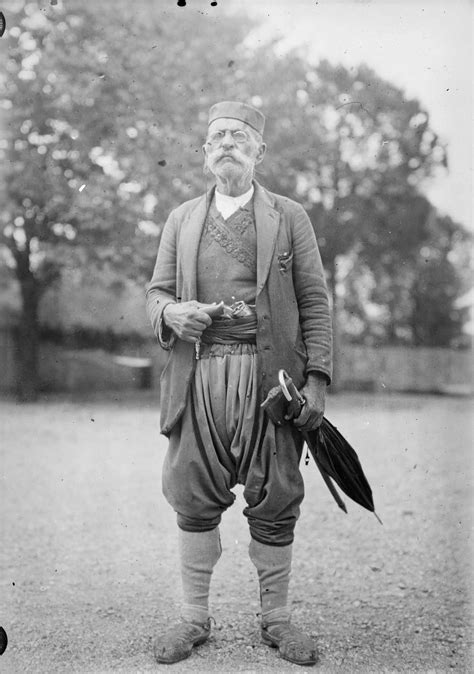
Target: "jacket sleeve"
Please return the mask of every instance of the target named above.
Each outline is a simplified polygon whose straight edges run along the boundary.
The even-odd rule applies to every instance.
[[[176,302],[176,289],[177,247],[176,243],[177,233],[177,225],[174,210],[170,215],[164,227],[162,234],[152,278],[146,289],[146,310],[156,336],[163,349],[170,350],[173,346],[177,336],[165,326],[163,319],[163,310],[167,304]]]
[[[328,293],[320,254],[312,224],[305,210],[298,204],[293,223],[293,279],[298,306],[302,337],[306,348],[308,359],[306,367],[306,375],[310,372],[319,372],[325,375],[330,383],[332,375],[332,324],[329,306]]]

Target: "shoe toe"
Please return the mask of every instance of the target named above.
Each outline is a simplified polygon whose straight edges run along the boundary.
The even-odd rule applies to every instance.
[[[278,648],[281,657],[295,664],[304,665],[314,665],[318,660],[318,653],[313,640],[294,626],[288,623],[281,623],[262,628],[262,640],[268,645]]]
[[[313,647],[306,647],[302,645],[290,644],[282,644],[279,649],[281,657],[295,664],[308,665],[316,664],[318,657],[317,650]]]
[[[183,622],[169,629],[169,630],[155,640],[154,647],[154,655],[157,662],[167,664],[171,664],[189,658],[194,646],[198,646],[206,641],[210,633],[210,625],[207,623],[203,625],[199,625]]]

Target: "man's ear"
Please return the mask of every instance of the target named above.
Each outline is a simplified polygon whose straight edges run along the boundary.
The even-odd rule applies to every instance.
[[[257,164],[261,163],[265,155],[266,151],[266,144],[262,142],[258,150],[255,162]]]

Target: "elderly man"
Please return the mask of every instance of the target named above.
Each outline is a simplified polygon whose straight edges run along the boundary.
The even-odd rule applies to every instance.
[[[159,663],[174,663],[189,656],[194,646],[204,643],[211,631],[208,600],[212,571],[222,552],[218,527],[223,513],[236,499],[232,489],[238,483],[244,485],[245,513],[250,529],[249,556],[256,568],[260,585],[262,641],[279,650],[281,657],[301,665],[315,664],[317,655],[313,641],[290,622],[288,594],[294,532],[304,491],[299,465],[303,442],[300,430],[314,430],[322,421],[326,388],[331,378],[331,324],[324,274],[313,228],[303,208],[292,200],[269,192],[254,180],[254,167],[262,161],[267,147],[262,140],[264,117],[259,110],[241,102],[223,101],[210,108],[207,138],[203,148],[206,170],[215,177],[215,186],[207,194],[182,204],[171,213],[163,231],[153,276],[147,291],[147,311],[161,346],[171,351],[161,378],[161,431],[170,439],[163,469],[163,493],[177,514],[182,585],[184,598],[180,622],[166,631],[155,643],[155,656]],[[293,423],[273,424],[260,405],[277,381],[279,368],[287,369],[307,402]]]

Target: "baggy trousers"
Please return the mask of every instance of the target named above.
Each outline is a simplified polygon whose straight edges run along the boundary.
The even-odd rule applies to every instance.
[[[196,364],[195,376],[190,387],[188,403],[180,420],[172,431],[163,469],[163,493],[177,514],[179,528],[188,531],[209,531],[219,524],[222,514],[235,500],[235,494],[231,490],[238,483],[244,485],[244,497],[247,505],[243,512],[247,518],[252,538],[267,545],[282,546],[292,544],[296,524],[304,494],[304,486],[299,467],[303,443],[301,435],[291,424],[276,426],[269,420],[259,404],[255,344],[215,345]]]

